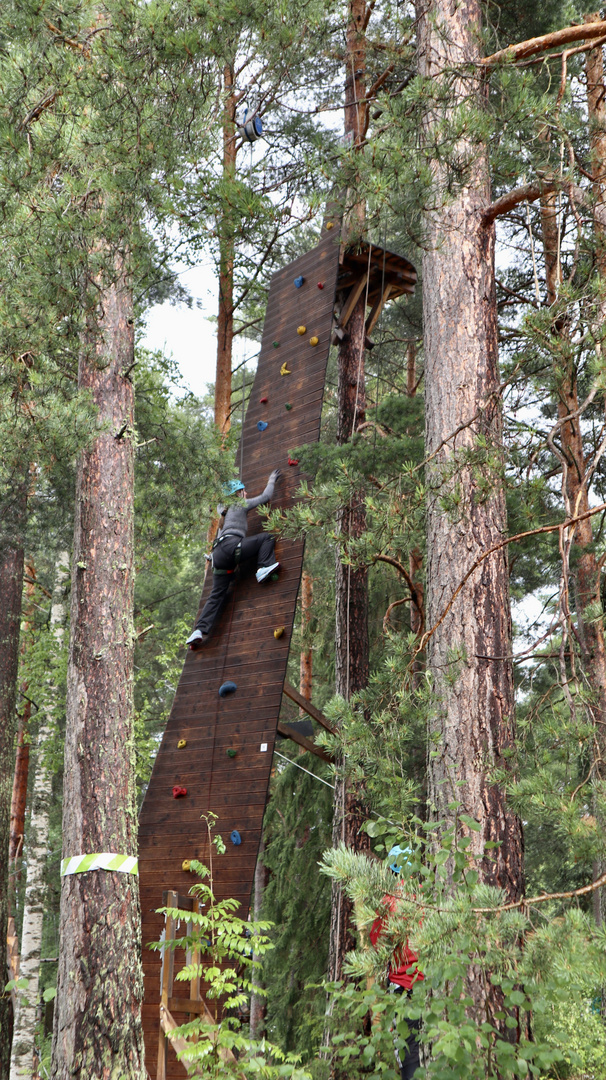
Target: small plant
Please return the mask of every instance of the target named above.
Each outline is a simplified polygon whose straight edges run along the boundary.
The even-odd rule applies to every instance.
[[[250,1039],[235,1013],[246,1003],[252,990],[252,975],[261,965],[259,959],[273,946],[267,934],[272,924],[267,922],[243,920],[236,915],[240,903],[233,899],[216,900],[213,890],[213,846],[221,856],[226,850],[221,837],[212,835],[216,814],[203,815],[208,830],[210,854],[209,867],[192,859],[191,868],[201,880],[189,890],[200,901],[200,910],[196,912],[166,907],[158,910],[185,924],[188,929],[186,934],[173,940],[152,943],[151,949],[181,949],[198,959],[185,965],[175,976],[176,980],[186,982],[199,977],[202,995],[208,1007],[207,1013],[179,1026],[173,1033],[188,1045],[177,1053],[191,1076],[209,1078],[232,1075],[242,1079],[259,1075],[269,1080],[310,1080],[309,1074],[298,1066],[299,1056],[284,1053],[266,1040]],[[255,983],[254,994],[262,994],[263,990]]]

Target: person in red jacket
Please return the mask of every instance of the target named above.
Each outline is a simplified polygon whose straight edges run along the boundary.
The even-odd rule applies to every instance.
[[[410,996],[415,983],[424,979],[424,975],[417,966],[418,956],[407,941],[395,949],[388,971],[388,984],[393,993],[406,993]],[[406,1020],[410,1031],[404,1056],[396,1048],[396,1058],[400,1067],[401,1080],[411,1080],[420,1064],[420,1048],[418,1038],[421,1020]],[[386,914],[375,919],[371,927],[370,936],[371,943],[375,948],[384,930],[388,915],[396,910],[398,902],[396,895],[388,894],[382,899],[382,907],[386,909]],[[396,876],[401,873],[402,862],[406,861],[407,851],[396,845],[390,851],[388,856],[390,860],[389,867]]]

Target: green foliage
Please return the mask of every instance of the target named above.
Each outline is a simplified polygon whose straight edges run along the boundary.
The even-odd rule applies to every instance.
[[[266,1040],[251,1040],[241,1029],[240,1021],[229,1013],[244,1005],[252,988],[251,975],[261,965],[259,960],[272,946],[267,932],[272,926],[266,921],[250,921],[237,918],[238,902],[230,899],[218,901],[213,894],[212,845],[217,848],[217,858],[225,851],[221,836],[212,836],[210,868],[193,860],[192,868],[201,880],[189,890],[200,902],[200,911],[192,912],[171,908],[159,909],[167,916],[185,923],[187,932],[171,941],[154,943],[150,947],[157,950],[184,949],[190,959],[174,977],[184,982],[199,977],[203,996],[210,1004],[211,1018],[202,1016],[177,1028],[175,1034],[187,1040],[187,1048],[179,1055],[192,1075],[210,1078],[227,1075],[261,1076],[269,1080],[285,1077],[295,1080],[307,1080],[308,1076],[298,1065],[298,1056],[284,1053]],[[215,816],[211,814],[205,818],[210,840]]]

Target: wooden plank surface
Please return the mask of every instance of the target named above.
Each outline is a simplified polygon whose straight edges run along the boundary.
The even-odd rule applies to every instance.
[[[143,1015],[147,1068],[153,1080],[158,1053],[161,955],[146,948],[147,943],[160,939],[164,918],[156,913],[168,888],[187,895],[193,877],[181,868],[184,859],[207,859],[207,836],[201,815],[209,810],[218,815],[216,829],[227,843],[227,854],[214,858],[216,897],[236,897],[241,903],[240,915],[246,917],[251,895],[302,566],[304,544],[285,540],[276,547],[281,570],[278,582],[258,584],[253,576],[237,581],[212,638],[202,650],[188,654],[140,815],[139,862],[143,932],[144,1000]],[[318,246],[275,274],[271,284],[257,372],[250,394],[243,432],[243,479],[250,497],[261,492],[273,468],[283,471],[272,503],[273,507],[290,507],[302,476],[299,466],[288,466],[288,457],[299,446],[318,439],[339,264],[339,237],[337,228],[324,232]],[[166,1064],[166,1080],[180,1080],[187,1074],[169,1045]],[[237,683],[237,693],[223,699],[218,696],[219,685],[228,680]],[[249,515],[249,535],[263,530],[260,517],[253,510]],[[174,800],[171,789],[176,785],[186,787],[188,796]],[[200,605],[204,603],[212,586],[209,574]],[[241,835],[241,845],[229,842],[233,829]],[[273,630],[284,625],[284,635],[276,641]],[[300,289],[293,285],[299,274],[306,280]],[[256,427],[261,419],[269,425],[263,432]],[[176,748],[180,738],[188,740],[185,749]],[[291,374],[279,375],[284,362]]]

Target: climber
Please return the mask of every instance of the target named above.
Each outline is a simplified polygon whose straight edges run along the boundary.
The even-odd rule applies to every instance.
[[[411,949],[408,939],[403,944],[398,946],[394,951],[388,971],[388,987],[391,992],[398,994],[406,993],[410,997],[415,983],[424,979],[424,975],[417,967],[418,955]],[[417,1019],[406,1019],[409,1030],[406,1049],[404,1055],[396,1048],[396,1058],[400,1068],[401,1080],[411,1080],[420,1064],[420,1049],[418,1037],[421,1022]],[[371,944],[375,947],[384,930],[387,917],[396,911],[398,900],[396,895],[390,893],[383,897],[382,906],[386,911],[386,915],[377,917],[371,926],[370,937]],[[397,844],[388,852],[389,868],[396,877],[400,876],[403,863],[409,861],[410,849],[403,849]]]
[[[211,593],[197,621],[193,632],[187,640],[190,649],[196,650],[204,645],[222,610],[233,575],[238,565],[256,565],[256,580],[261,583],[281,566],[274,556],[275,538],[266,532],[247,538],[247,515],[250,510],[269,501],[273,496],[275,484],[280,476],[280,471],[276,469],[270,475],[266,486],[261,495],[248,500],[243,483],[236,479],[224,485],[223,492],[226,497],[237,496],[237,500],[226,505],[219,504],[217,511],[224,521],[212,546],[213,585]]]

